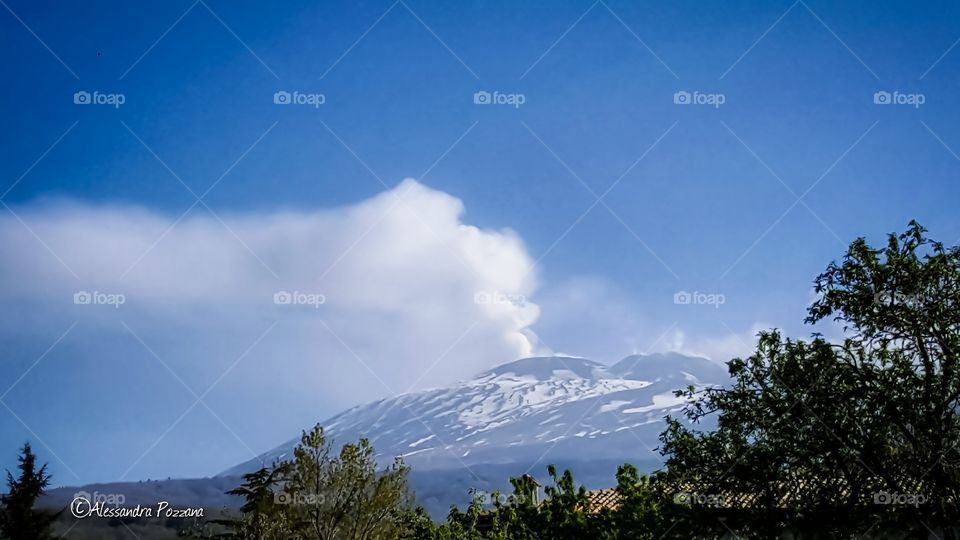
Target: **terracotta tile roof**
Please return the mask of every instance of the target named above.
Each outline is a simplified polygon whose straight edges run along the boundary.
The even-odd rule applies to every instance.
[[[607,488],[609,489],[592,490],[587,492],[587,496],[590,502],[590,508],[591,512],[598,512],[604,509],[614,510],[619,507],[620,501],[620,496],[615,488]]]

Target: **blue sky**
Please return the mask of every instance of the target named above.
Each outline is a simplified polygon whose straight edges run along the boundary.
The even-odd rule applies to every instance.
[[[675,348],[720,359],[747,350],[755,328],[776,326],[799,336],[814,276],[858,235],[878,241],[916,217],[944,242],[960,240],[957,75],[960,7],[953,3],[699,2],[422,2],[283,3],[282,7],[251,2],[49,3],[2,0],[0,42],[5,50],[0,139],[3,300],[2,465],[12,466],[15,446],[30,439],[50,463],[58,484],[122,478],[212,475],[359,401],[464,377],[523,353],[561,352],[610,361],[634,352]],[[262,286],[266,292],[292,289],[325,292],[329,306],[290,313],[251,304],[235,292]],[[455,291],[475,292],[480,284],[523,296],[527,306],[460,310],[443,303]],[[121,307],[74,305],[70,294],[92,290],[126,294]],[[723,294],[723,306],[676,305],[678,291]],[[324,95],[320,106],[274,104],[277,91]],[[395,194],[412,197],[412,212],[377,222]],[[122,96],[122,106],[73,103],[80,91]],[[522,106],[474,103],[479,91],[522,96]],[[721,106],[673,103],[676,92],[723,97]],[[875,93],[882,92],[920,104],[875,104]]]

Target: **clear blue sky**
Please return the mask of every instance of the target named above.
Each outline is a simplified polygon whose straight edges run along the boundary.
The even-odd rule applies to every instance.
[[[85,266],[83,253],[59,254],[57,214],[78,205],[99,216],[112,210],[174,221],[213,185],[191,217],[226,220],[340,210],[375,197],[409,177],[463,202],[462,222],[486,230],[512,229],[537,267],[539,318],[529,329],[539,337],[538,349],[612,360],[638,350],[676,348],[721,354],[748,339],[754,324],[775,325],[799,336],[813,277],[857,235],[878,241],[916,217],[945,243],[960,240],[960,102],[958,96],[960,5],[949,2],[656,2],[369,2],[42,2],[3,0],[0,13],[3,83],[0,93],[0,171],[6,244],[0,250],[5,305],[0,420],[0,464],[11,467],[16,445],[30,439],[51,465],[57,483],[213,474],[295,435],[297,430],[353,404],[344,396],[295,390],[242,384],[226,376],[202,403],[166,432],[195,398],[167,371],[174,371],[199,394],[253,343],[264,327],[227,324],[202,338],[150,308],[93,323],[66,301],[60,310],[23,291],[112,290],[72,268]],[[675,305],[672,294],[682,290],[724,294],[722,307]],[[320,107],[273,104],[280,90],[325,96]],[[524,95],[521,106],[474,104],[477,91]],[[721,106],[674,104],[677,91],[723,95]],[[78,91],[123,95],[121,106],[74,104]],[[376,329],[344,339],[360,354],[376,355]],[[267,339],[257,347],[256,359],[303,353]],[[880,90],[895,96],[922,95],[923,105],[874,104]],[[237,233],[243,256],[262,255],[254,240]],[[472,366],[443,371],[449,379],[472,375]],[[42,276],[22,262],[36,256],[45,269]],[[381,325],[404,315],[388,310],[376,317]],[[195,367],[206,354],[223,359],[214,366]],[[327,380],[342,375],[333,364],[323,369]],[[127,324],[147,346],[130,339]]]

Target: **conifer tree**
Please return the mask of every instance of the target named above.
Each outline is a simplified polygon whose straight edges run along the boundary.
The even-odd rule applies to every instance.
[[[12,540],[38,540],[51,538],[50,528],[58,514],[35,508],[36,503],[49,485],[51,476],[47,472],[46,463],[38,469],[36,456],[27,442],[21,450],[18,462],[19,475],[15,478],[11,472],[7,470],[7,493],[0,497],[0,536]]]

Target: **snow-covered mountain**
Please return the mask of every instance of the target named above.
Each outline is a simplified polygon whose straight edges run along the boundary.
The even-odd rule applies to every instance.
[[[399,455],[416,470],[454,469],[466,466],[516,464],[529,467],[537,463],[598,460],[652,463],[657,461],[658,434],[664,429],[663,416],[677,413],[683,404],[672,391],[692,385],[699,388],[723,383],[728,379],[725,368],[706,359],[673,353],[629,356],[611,366],[576,357],[536,357],[513,361],[451,386],[404,394],[357,406],[322,422],[329,437],[337,444],[367,437],[385,461]],[[235,476],[291,456],[299,436],[262,455],[223,472],[220,476]]]

